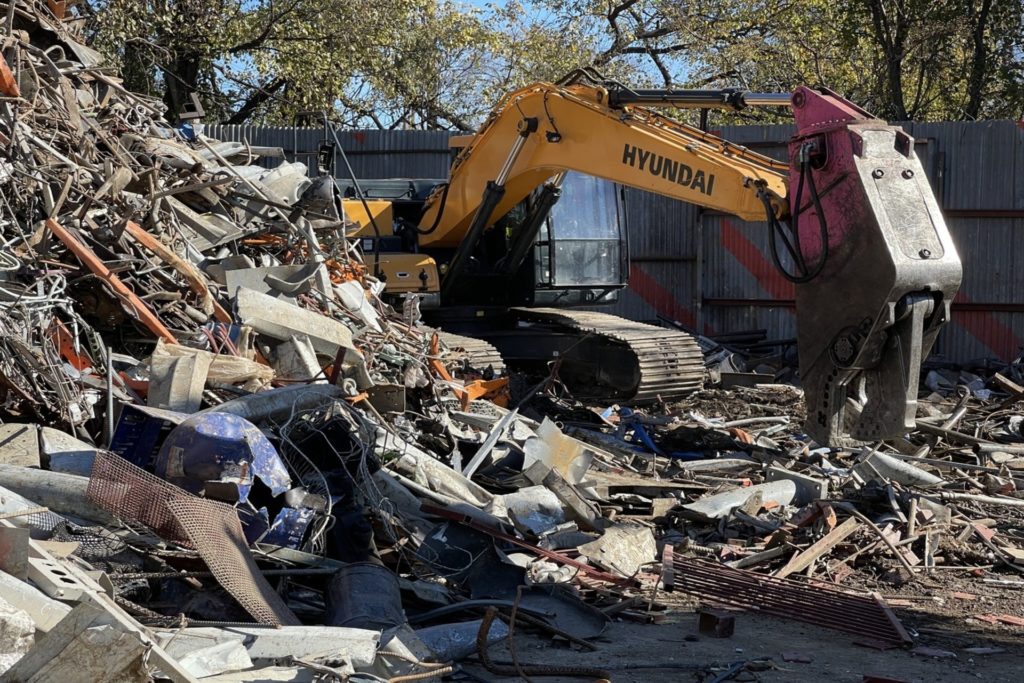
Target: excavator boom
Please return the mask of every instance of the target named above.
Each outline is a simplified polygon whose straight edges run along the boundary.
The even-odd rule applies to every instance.
[[[490,183],[498,181],[503,193],[483,223],[504,215],[543,183],[563,171],[575,171],[632,187],[734,214],[745,220],[764,220],[765,209],[756,189],[765,185],[780,213],[785,211],[787,165],[642,107],[610,108],[608,91],[600,86],[578,85],[563,87],[539,82],[506,96],[453,164],[445,202],[437,227],[419,240],[422,247],[466,246],[466,238]],[[443,191],[437,192],[419,223],[421,228],[435,225]]]

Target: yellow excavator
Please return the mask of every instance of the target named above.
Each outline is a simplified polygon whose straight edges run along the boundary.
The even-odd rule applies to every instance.
[[[368,267],[386,282],[386,297],[420,296],[424,317],[499,371],[504,364],[559,361],[561,377],[580,396],[635,403],[682,394],[700,385],[704,367],[699,347],[689,334],[570,308],[612,302],[628,281],[628,257],[621,199],[614,184],[644,190],[755,221],[767,221],[774,264],[795,284],[800,375],[808,406],[807,432],[821,444],[849,438],[868,441],[906,433],[914,424],[920,366],[945,321],[961,279],[961,264],[910,137],[832,92],[801,87],[789,95],[728,90],[633,90],[586,70],[557,84],[537,83],[505,95],[476,134],[452,140],[458,151],[447,180],[355,180],[342,186],[342,210],[362,244]],[[782,163],[657,113],[655,107],[740,109],[750,106],[790,106],[798,129],[789,146],[789,163]],[[568,204],[558,202],[564,185]]]

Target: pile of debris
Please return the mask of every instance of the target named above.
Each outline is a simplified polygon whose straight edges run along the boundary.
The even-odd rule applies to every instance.
[[[1024,388],[998,372],[975,388],[964,384],[944,393],[933,392],[918,403],[917,429],[905,438],[850,448],[821,448],[802,435],[803,411],[799,389],[781,384],[706,390],[655,410],[642,411],[621,407],[587,409],[570,401],[548,401],[542,409],[566,423],[565,432],[614,455],[615,475],[599,492],[623,514],[647,519],[656,525],[666,587],[688,592],[707,605],[749,609],[855,634],[863,641],[884,646],[908,645],[913,641],[888,606],[871,593],[900,594],[891,604],[907,606],[907,592],[923,600],[952,585],[954,596],[978,597],[1024,586],[1024,540],[1019,531],[1024,499],[1024,419],[1014,407],[1024,396]],[[1013,595],[991,612],[972,614],[972,619],[1017,627],[1024,625]],[[964,594],[962,575],[976,592]],[[590,479],[612,476],[591,471]]]
[[[516,624],[586,644],[610,619],[597,605],[627,612],[639,594],[637,575],[656,558],[652,526],[610,522],[583,481],[591,462],[612,457],[504,407],[508,399],[488,368],[475,369],[438,334],[417,324],[415,305],[397,313],[378,298],[384,286],[367,271],[343,212],[333,177],[309,178],[302,163],[256,166],[257,157],[281,152],[216,141],[164,123],[160,103],[127,90],[75,33],[77,20],[61,3],[9,2],[0,70],[0,234],[4,239],[0,278],[0,462],[0,609],[6,634],[1,653],[10,680],[245,680],[297,675],[370,680],[439,678],[458,660],[507,635]]]
[[[802,434],[802,395],[787,384],[705,391],[653,410],[586,407],[559,394],[553,376],[522,393],[510,410],[507,383],[467,363],[456,342],[418,324],[414,303],[398,313],[379,299],[383,286],[364,266],[331,177],[309,178],[303,164],[255,165],[278,151],[215,141],[163,122],[161,104],[129,91],[79,39],[63,3],[9,2],[0,69],[0,417],[0,664],[9,680],[422,680],[451,674],[460,660],[475,655],[492,674],[610,676],[606,671],[524,664],[514,655],[515,629],[539,632],[587,649],[614,617],[650,621],[660,581],[714,604],[750,608],[848,631],[883,645],[909,643],[907,631],[872,591],[884,585],[930,581],[943,567],[968,566],[995,581],[1001,571],[1023,572],[1017,471],[1024,466],[1023,419],[1009,408],[1024,390],[1002,375],[960,393],[947,374],[933,378],[938,394],[920,404],[919,429],[904,440],[851,449],[818,448]],[[487,655],[492,642],[508,639],[513,665]]]

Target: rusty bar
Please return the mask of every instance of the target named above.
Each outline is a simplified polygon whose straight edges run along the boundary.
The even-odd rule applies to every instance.
[[[821,606],[788,600],[784,593],[772,590],[769,586],[762,586],[760,591],[743,590],[738,592],[736,586],[726,581],[708,585],[699,581],[688,582],[685,575],[679,575],[696,567],[677,564],[675,585],[682,590],[699,595],[711,595],[723,602],[758,610],[764,613],[798,620],[843,631],[900,642],[904,641],[903,634],[892,628],[892,621],[885,616],[884,612],[878,610],[868,618],[856,603],[861,601],[854,601],[847,610],[838,612],[834,609],[825,609]],[[822,589],[823,594],[831,591]]]
[[[838,617],[853,612],[858,612],[867,615],[876,610],[876,603],[864,596],[865,600],[857,600],[863,604],[849,602],[845,603],[835,600],[830,596],[814,601],[813,597],[805,593],[800,594],[789,587],[784,587],[792,592],[794,600],[787,600],[787,605],[795,608],[808,607],[824,611],[835,612]],[[763,594],[764,585],[744,584],[739,582],[717,581],[695,572],[691,572],[686,579],[690,584],[700,584],[711,589],[728,587],[735,595],[749,595],[757,597]],[[770,593],[768,598],[774,597]]]
[[[45,221],[47,227],[76,257],[84,265],[107,284],[128,308],[128,312],[159,338],[171,343],[177,343],[177,339],[163,324],[153,311],[118,278],[93,251],[51,217]]]
[[[192,264],[181,258],[155,236],[147,232],[140,226],[132,221],[127,221],[126,230],[132,238],[155,254],[185,278],[191,290],[198,296],[203,303],[205,313],[212,313],[218,321],[226,323],[233,323],[231,315],[214,299],[203,277]]]

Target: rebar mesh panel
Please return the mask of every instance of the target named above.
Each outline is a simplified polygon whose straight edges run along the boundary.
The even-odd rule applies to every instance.
[[[669,545],[663,555],[663,580],[678,590],[719,604],[735,606],[782,618],[849,633],[876,641],[900,645],[911,642],[909,635],[895,616],[878,596],[853,593],[847,590],[818,583],[813,584],[786,578],[777,578],[742,569],[731,568],[712,561],[675,555]]]
[[[123,521],[140,523],[150,528],[163,539],[192,547],[189,537],[177,521],[168,506],[171,499],[194,497],[187,492],[136,466],[114,453],[101,451],[96,454],[87,489],[87,499]]]
[[[262,575],[249,551],[237,513],[230,507],[200,498],[183,496],[168,500],[167,505],[180,526],[186,531],[190,540],[220,585],[259,623],[272,625],[300,625],[299,621]]]

